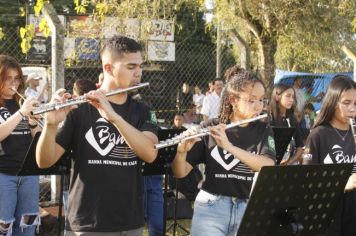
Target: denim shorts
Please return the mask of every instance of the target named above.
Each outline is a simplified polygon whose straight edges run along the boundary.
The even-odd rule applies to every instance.
[[[247,205],[247,199],[239,199],[232,197],[211,194],[201,189],[198,194],[194,203],[194,212],[193,216],[191,232],[191,236],[235,236],[237,232]]]
[[[9,235],[18,236],[18,235],[25,236],[32,236],[35,234],[35,230],[40,225],[39,208],[39,176],[16,176],[0,173],[0,223],[5,224],[10,224],[6,231],[0,227],[0,235],[4,234],[4,232],[8,232],[4,235],[11,236]],[[32,222],[24,222],[24,216],[30,216]]]

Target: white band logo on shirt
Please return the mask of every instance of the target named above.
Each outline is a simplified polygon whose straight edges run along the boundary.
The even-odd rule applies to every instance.
[[[230,170],[240,162],[241,161],[237,159],[232,156],[233,155],[227,152],[228,151],[223,150],[223,153],[224,157],[221,156],[219,152],[218,146],[214,146],[216,147],[211,151],[211,156],[225,169],[229,171]]]
[[[115,133],[111,133],[109,129],[108,122],[103,118],[99,118],[96,122],[95,130],[94,131],[91,127],[85,135],[85,137],[88,142],[101,156],[105,156],[109,154],[114,148],[116,145],[121,144],[121,145],[125,143],[125,141],[123,137],[119,134]]]
[[[332,148],[332,153],[328,153],[323,162],[324,164],[343,163],[356,163],[356,154],[353,156],[345,155],[342,147],[336,144]]]

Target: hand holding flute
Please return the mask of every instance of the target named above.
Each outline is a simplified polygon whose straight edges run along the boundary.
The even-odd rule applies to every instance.
[[[191,150],[191,149],[194,145],[196,142],[202,140],[199,138],[191,138],[179,143],[177,149],[177,153],[185,153]],[[178,136],[184,136],[188,137],[193,136],[199,133],[200,129],[199,125],[198,127],[193,127],[185,131]]]
[[[65,119],[67,115],[71,110],[76,108],[75,104],[74,106],[68,106],[61,109],[45,113],[44,117],[46,125],[53,126],[57,127],[59,123],[60,123]],[[66,102],[67,100],[72,98],[72,94],[66,93],[66,89],[58,89],[55,93],[52,98],[48,104],[56,104],[62,102]]]
[[[101,116],[107,120],[112,123],[120,117],[113,109],[106,95],[102,90],[99,89],[95,91],[91,91],[85,95],[86,98],[90,104],[97,108]]]

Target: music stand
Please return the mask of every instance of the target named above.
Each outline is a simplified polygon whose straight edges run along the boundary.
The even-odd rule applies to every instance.
[[[175,146],[170,146],[165,148],[159,149],[157,156],[154,162],[148,163],[142,162],[142,173],[144,176],[153,175],[164,175],[164,201],[163,208],[164,206],[163,213],[163,236],[165,236],[166,230],[167,205],[168,201],[167,197],[168,193],[168,176],[171,172],[171,164],[176,154],[177,149],[177,145],[173,145]],[[176,129],[158,129],[158,138],[160,141],[172,138],[177,135],[183,131]]]
[[[42,168],[44,169],[39,168],[36,162],[36,148],[38,140],[40,136],[41,132],[37,132],[35,135],[27,152],[21,168],[18,174],[19,176],[40,175],[60,175],[60,196],[59,200],[58,221],[58,236],[60,235],[62,220],[63,195],[63,190],[64,176],[70,173],[71,163],[70,156],[66,153],[52,166],[48,168]]]
[[[344,188],[352,170],[353,164],[325,164],[323,165],[281,166],[267,166],[262,168],[254,187],[241,223],[237,236],[283,236],[293,235],[306,236],[314,236],[323,234],[330,223],[336,208],[340,201],[344,191]]]
[[[282,127],[272,127],[272,129],[274,133],[275,146],[276,154],[276,164],[279,165],[282,160],[288,146],[294,133],[295,129],[296,128]]]

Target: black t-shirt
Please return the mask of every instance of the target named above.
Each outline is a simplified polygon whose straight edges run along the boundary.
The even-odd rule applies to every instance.
[[[302,133],[300,125],[297,121],[293,114],[287,114],[287,116],[277,120],[272,117],[271,122],[271,126],[280,127],[288,127],[295,128],[295,131],[293,135],[294,140],[295,144],[294,143],[295,147],[304,147],[304,145],[302,137]],[[287,119],[289,119],[289,125],[287,120]]]
[[[331,125],[327,124],[316,127],[312,130],[307,140],[303,157],[306,162],[313,164],[326,164],[349,163],[354,163],[353,173],[356,173],[356,161],[355,144],[352,135],[351,130],[347,131],[335,130]],[[341,235],[345,236],[352,235],[356,235],[356,228],[354,225],[356,222],[356,192],[355,190],[351,192],[345,193],[335,213],[334,220],[328,230],[328,235]],[[337,132],[344,137],[345,135],[345,141],[343,141]]]
[[[328,124],[319,126],[312,130],[307,140],[303,157],[304,159],[309,160],[310,163],[325,164],[350,163],[356,163],[355,144],[353,139],[351,130],[348,131],[336,130],[330,125]],[[347,135],[344,142],[341,138],[337,132],[338,132],[343,136]],[[356,173],[356,169],[354,164],[353,173]]]
[[[193,166],[204,162],[206,165],[205,171],[206,179],[202,186],[202,189],[210,193],[214,194],[237,197],[241,199],[245,199],[249,198],[250,191],[255,173],[245,164],[224,150],[217,146],[214,139],[210,136],[205,136],[202,140],[194,145],[191,151],[188,152],[187,161]],[[226,131],[227,136],[232,144],[249,152],[255,154],[263,155],[275,160],[275,151],[273,135],[271,129],[267,124],[259,121],[249,123],[247,127],[236,127],[228,129]],[[207,125],[214,125],[218,123],[217,118],[208,122]]]
[[[83,104],[69,114],[57,136],[57,143],[67,150],[72,150],[73,166],[71,173],[71,181],[70,185],[67,224],[67,229],[72,231],[93,232],[117,232],[135,229],[143,226],[143,179],[140,167],[141,161],[129,147],[117,129],[110,123],[100,116],[96,108],[88,104]],[[114,110],[133,126],[142,131],[157,132],[157,127],[151,120],[151,114],[147,106],[128,97],[127,102],[121,105],[111,103]]]
[[[0,142],[0,172],[5,174],[12,175],[17,175],[21,168],[22,164],[27,152],[27,150],[31,143],[32,139],[31,133],[28,124],[28,122],[24,117],[19,124],[15,128],[10,135]],[[19,107],[14,99],[5,100],[5,107],[0,107],[0,124],[3,123],[19,109]]]

